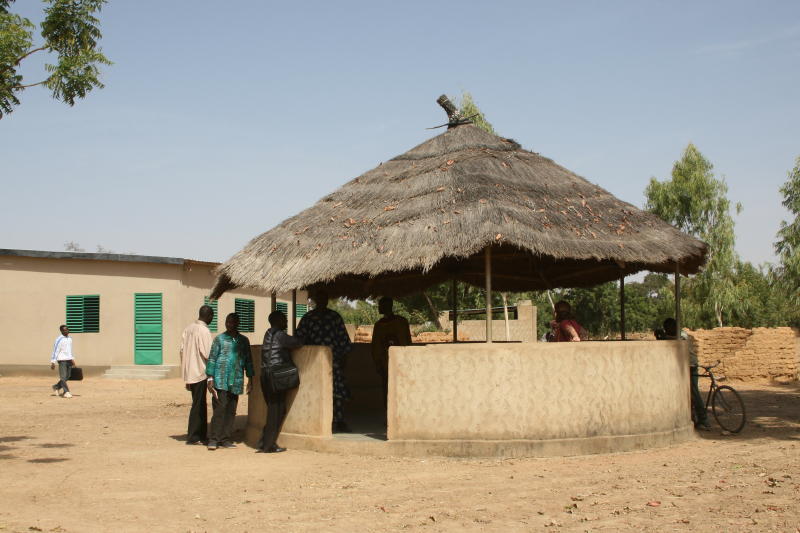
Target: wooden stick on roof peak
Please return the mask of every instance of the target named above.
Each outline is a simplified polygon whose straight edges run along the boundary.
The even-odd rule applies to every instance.
[[[449,99],[446,95],[442,94],[437,100],[437,103],[444,109],[447,114],[450,123],[458,122],[459,115],[458,111],[456,107]]]

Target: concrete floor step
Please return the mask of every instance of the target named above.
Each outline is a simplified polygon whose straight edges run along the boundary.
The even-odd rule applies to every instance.
[[[111,368],[106,371],[109,372],[135,373],[151,374],[149,373],[168,373],[171,371],[168,369],[161,369],[157,368],[155,369],[151,369],[143,368],[145,369],[123,368]]]
[[[104,374],[108,377],[112,377],[124,375],[127,376],[151,376],[165,378],[170,374],[164,373],[152,373],[130,372],[124,372],[118,371],[120,372],[107,372]]]
[[[112,375],[104,374],[104,378],[109,379],[119,379],[142,380],[160,380],[165,379],[166,376],[158,375],[131,374],[123,374],[114,374]]]
[[[110,379],[143,379],[147,380],[164,379],[176,374],[178,371],[177,367],[173,365],[118,365],[110,368],[105,372],[104,377]]]
[[[175,365],[114,365],[109,368],[112,369],[138,370],[171,370],[177,368]]]

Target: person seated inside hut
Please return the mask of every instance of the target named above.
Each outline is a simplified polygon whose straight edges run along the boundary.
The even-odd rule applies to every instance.
[[[328,294],[319,288],[311,294],[310,298],[314,304],[314,309],[305,314],[298,325],[296,334],[306,345],[329,346],[332,352],[333,396],[333,419],[332,428],[334,432],[350,432],[344,418],[344,402],[350,399],[351,395],[345,380],[344,371],[347,355],[351,349],[351,341],[344,324],[342,317],[335,311],[328,308]]]
[[[384,316],[374,324],[371,345],[371,353],[377,372],[381,380],[385,402],[388,391],[388,354],[390,346],[408,346],[412,344],[410,327],[407,319],[393,313],[393,300],[389,297],[382,297],[378,303],[378,310]]]
[[[577,342],[588,339],[588,333],[576,320],[572,312],[571,306],[568,302],[561,300],[554,305],[554,320],[550,321],[551,335],[548,336],[548,340],[552,342]]]

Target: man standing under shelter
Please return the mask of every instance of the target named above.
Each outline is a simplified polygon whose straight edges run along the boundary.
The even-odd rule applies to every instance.
[[[212,342],[212,337],[208,326],[214,319],[214,309],[207,305],[203,305],[199,310],[198,319],[183,330],[181,349],[182,374],[186,389],[192,393],[192,404],[189,415],[186,445],[205,444],[207,440],[207,384],[206,367]]]
[[[691,395],[691,405],[695,415],[695,429],[707,430],[711,429],[708,419],[707,411],[701,394],[699,390],[698,356],[693,341],[689,339],[685,332],[682,330],[679,337],[677,329],[677,323],[674,318],[670,317],[663,321],[663,340],[675,340],[680,339],[689,342],[690,387]]]
[[[388,354],[390,346],[408,346],[412,344],[410,329],[407,319],[393,313],[393,300],[389,297],[382,297],[378,303],[378,310],[384,316],[375,323],[371,343],[371,352],[374,363],[382,383],[385,403],[388,390]]]
[[[315,305],[314,309],[305,314],[297,328],[296,335],[307,345],[330,346],[332,353],[333,394],[333,421],[332,428],[334,432],[346,432],[350,431],[344,420],[344,402],[350,399],[350,392],[345,382],[344,375],[344,368],[346,364],[346,357],[351,349],[351,342],[342,318],[338,313],[328,308],[328,294],[323,290],[317,289],[311,297]]]

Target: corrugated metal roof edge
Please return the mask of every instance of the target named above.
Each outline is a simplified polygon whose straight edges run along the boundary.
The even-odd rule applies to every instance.
[[[180,258],[109,253],[98,253],[76,252],[69,251],[65,252],[30,250],[8,249],[0,249],[0,256],[15,256],[41,258],[58,259],[100,260],[105,261],[135,262],[182,265],[188,263],[215,266],[220,263]]]

